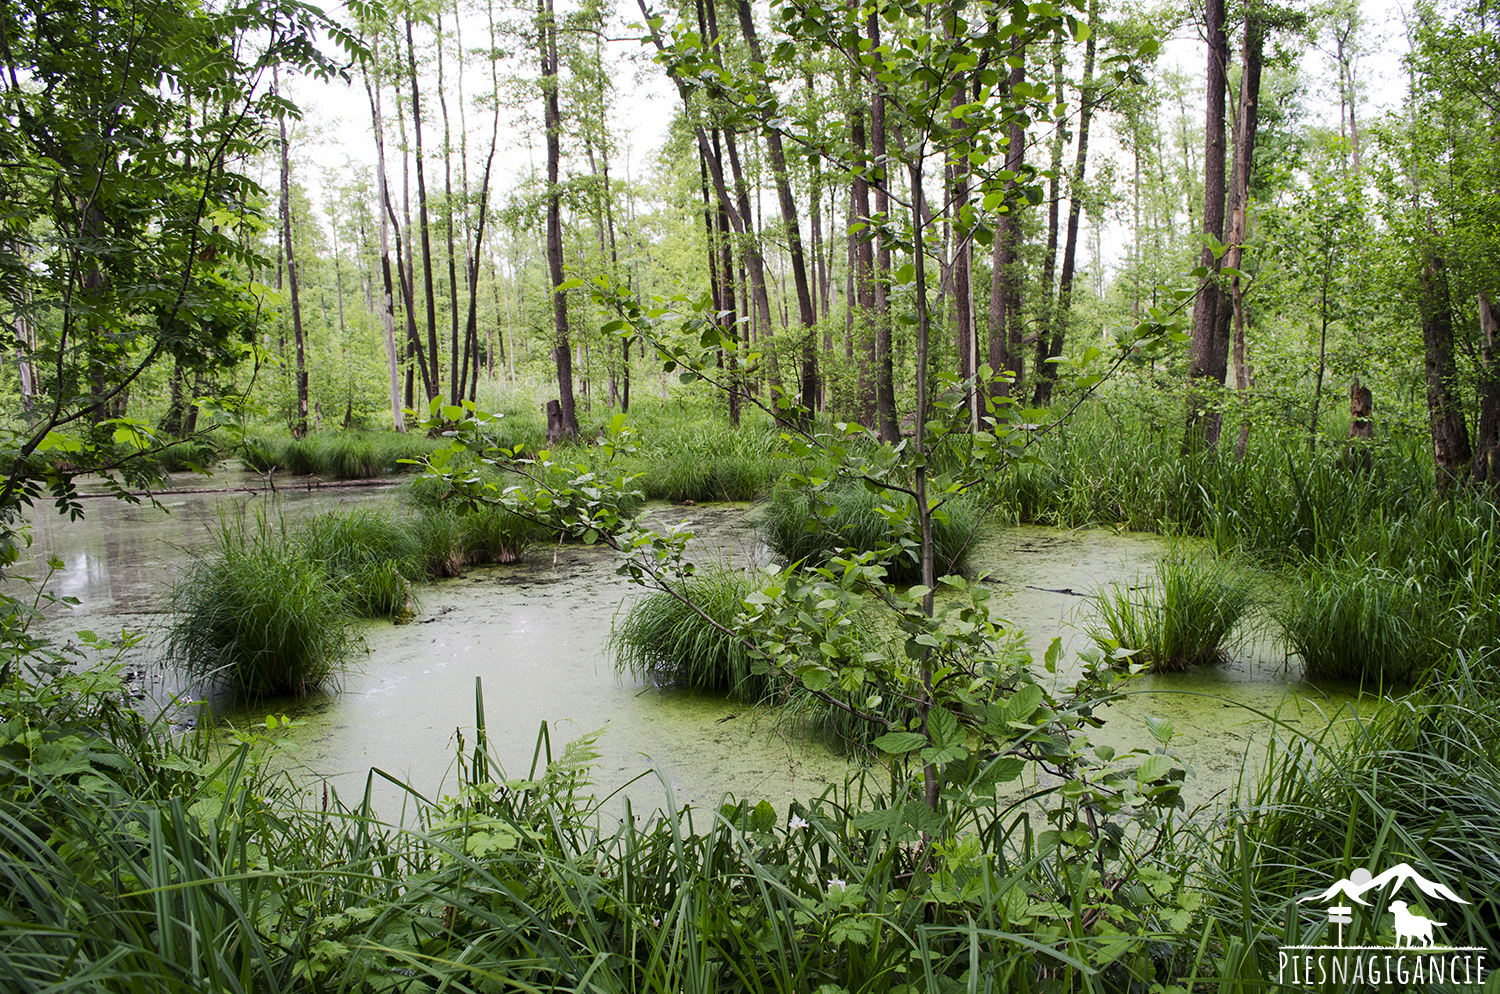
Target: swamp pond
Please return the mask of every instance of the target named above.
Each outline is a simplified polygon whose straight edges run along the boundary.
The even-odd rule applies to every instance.
[[[476,677],[482,680],[488,736],[509,777],[526,775],[544,720],[556,755],[569,740],[599,729],[596,789],[605,794],[646,772],[626,790],[638,808],[658,806],[669,783],[678,803],[713,804],[726,794],[778,803],[815,796],[846,777],[846,757],[778,723],[775,714],[717,696],[635,684],[618,677],[606,644],[615,618],[646,591],[617,575],[609,550],[572,545],[532,548],[520,564],[471,569],[464,577],[416,586],[418,612],[411,624],[361,623],[368,650],[332,691],[245,707],[214,701],[215,719],[244,729],[282,713],[301,722],[288,731],[289,757],[353,804],[374,767],[431,798],[453,790],[457,729],[472,749]],[[260,512],[291,520],[334,507],[399,500],[395,487],[283,487],[273,495],[259,474],[220,472],[210,479],[184,476],[157,497],[162,508],[91,498],[84,521],[70,522],[44,508],[33,517],[32,576],[44,576],[49,555],[65,564],[46,587],[52,595],[78,597],[80,607],[47,607],[46,632],[61,641],[82,628],[110,638],[124,628],[148,636],[126,659],[144,704],[201,694],[162,671],[160,639],[173,585],[195,552],[209,548],[223,517]],[[1183,793],[1189,807],[1211,803],[1234,786],[1247,762],[1256,767],[1275,715],[1292,728],[1315,732],[1364,708],[1353,687],[1309,683],[1269,638],[1242,637],[1230,663],[1187,673],[1138,677],[1126,684],[1127,699],[1100,712],[1106,723],[1092,738],[1120,749],[1153,745],[1144,719],[1169,720],[1176,733],[1170,745],[1191,768]],[[1038,661],[1055,635],[1063,638],[1065,654],[1057,680],[1076,677],[1078,650],[1089,648],[1090,593],[1103,584],[1144,575],[1167,540],[1149,534],[1025,527],[989,529],[970,560],[997,592],[991,606],[1023,630]],[[736,567],[770,562],[745,505],[651,506],[646,513],[660,526],[692,521],[696,561],[726,560]],[[389,820],[401,817],[402,790],[378,776],[372,782],[378,811]],[[189,723],[200,710],[178,704],[173,720]]]

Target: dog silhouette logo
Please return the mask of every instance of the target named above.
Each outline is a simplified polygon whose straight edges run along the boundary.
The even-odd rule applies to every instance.
[[[1429,880],[1407,863],[1400,863],[1376,875],[1362,866],[1323,890],[1298,898],[1299,905],[1314,902],[1327,905],[1327,924],[1337,927],[1336,935],[1325,938],[1313,931],[1310,943],[1281,945],[1275,982],[1298,990],[1311,986],[1355,989],[1362,985],[1399,984],[1411,990],[1423,990],[1429,985],[1482,988],[1485,981],[1487,948],[1477,945],[1449,945],[1437,930],[1449,924],[1432,916],[1435,901],[1464,905],[1472,903],[1441,882]],[[1387,914],[1391,917],[1394,945],[1382,936]],[[1351,943],[1345,944],[1345,926],[1356,926]],[[1404,896],[1421,903],[1416,911],[1400,893],[1409,887]],[[1365,911],[1356,917],[1356,907]]]
[[[1420,938],[1424,946],[1430,948],[1434,946],[1433,931],[1434,926],[1443,926],[1447,923],[1434,921],[1423,916],[1409,911],[1407,901],[1397,900],[1389,905],[1395,919],[1394,928],[1397,946],[1403,945],[1403,938],[1407,947],[1411,947]]]

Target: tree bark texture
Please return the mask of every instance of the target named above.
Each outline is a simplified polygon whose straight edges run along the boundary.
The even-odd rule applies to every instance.
[[[555,336],[553,349],[558,377],[559,407],[555,428],[549,405],[549,441],[554,442],[561,438],[577,438],[579,434],[573,383],[572,352],[569,336],[566,292],[559,289],[564,282],[561,218],[561,190],[559,184],[561,126],[556,25],[552,0],[538,0],[538,39],[541,68],[547,155],[547,258],[551,283]]]
[[[1481,335],[1480,344],[1478,415],[1473,466],[1474,482],[1487,484],[1493,488],[1500,488],[1500,306],[1481,291],[1478,296]]]
[[[1199,380],[1223,386],[1227,375],[1228,349],[1227,322],[1221,324],[1219,314],[1221,291],[1212,275],[1200,294],[1194,312],[1189,359],[1190,380],[1185,448],[1190,450],[1217,445],[1223,417]],[[1206,0],[1207,68],[1204,172],[1205,188],[1202,232],[1221,244],[1225,234],[1225,164],[1225,90],[1229,55],[1224,0]],[[1205,244],[1199,263],[1216,275],[1221,265],[1209,244]]]
[[[1434,251],[1429,251],[1420,278],[1420,306],[1426,366],[1427,398],[1436,471],[1437,490],[1441,493],[1451,488],[1468,469],[1473,455],[1462,405],[1456,393],[1456,367],[1453,317],[1445,261]]]

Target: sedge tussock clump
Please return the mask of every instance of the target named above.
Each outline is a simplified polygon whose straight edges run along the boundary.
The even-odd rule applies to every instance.
[[[300,544],[292,541],[261,518],[253,531],[240,520],[222,524],[214,552],[192,563],[173,593],[173,619],[166,638],[167,660],[192,678],[226,684],[245,696],[256,698],[292,693],[302,694],[330,682],[363,644],[352,628],[345,594],[330,581],[324,567]]]
[[[1179,671],[1223,661],[1232,634],[1251,603],[1250,588],[1231,563],[1208,554],[1172,551],[1157,560],[1153,576],[1133,585],[1115,583],[1096,594],[1097,619],[1089,634],[1105,650],[1131,652],[1133,660],[1157,672]]]

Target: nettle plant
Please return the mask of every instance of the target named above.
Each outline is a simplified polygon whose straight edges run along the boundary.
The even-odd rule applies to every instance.
[[[784,455],[802,460],[788,478],[835,512],[831,492],[852,477],[888,498],[882,508],[896,538],[883,549],[845,551],[818,568],[763,568],[731,624],[715,619],[689,600],[682,581],[696,571],[686,548],[692,534],[686,523],[659,530],[636,513],[642,495],[615,461],[635,446],[623,413],[602,430],[593,459],[504,447],[492,441],[498,418],[471,405],[433,407],[427,426],[450,439],[428,459],[427,471],[443,477],[461,509],[498,505],[569,536],[615,550],[621,574],[681,599],[708,624],[743,641],[758,671],[794,680],[808,693],[874,727],[873,743],[890,770],[890,794],[859,815],[858,827],[887,831],[892,843],[911,843],[912,871],[928,879],[964,851],[961,840],[975,830],[996,833],[1041,802],[1049,826],[1032,840],[1102,889],[1121,878],[1107,866],[1129,856],[1128,828],[1163,839],[1170,831],[1186,771],[1169,749],[1171,727],[1160,723],[1153,747],[1117,752],[1088,738],[1126,673],[1099,654],[1085,656],[1081,679],[1058,691],[1042,683],[991,606],[988,588],[962,576],[934,577],[932,525],[953,498],[983,489],[1028,456],[1042,434],[1065,421],[986,389],[997,378],[987,367],[971,380],[941,375],[930,400],[921,392],[915,436],[887,445],[859,424],[841,423],[817,433],[789,398],[741,397],[766,409],[781,424]],[[745,349],[708,300],[678,296],[644,301],[602,279],[587,285],[599,304],[618,315],[606,331],[649,342],[670,372],[732,390],[720,352],[738,352],[738,369],[753,369],[759,357]],[[1121,365],[1147,360],[1182,337],[1177,320],[1194,291],[1178,290],[1176,305],[1115,336],[1112,356],[1093,346],[1060,381],[1080,402]],[[924,582],[904,588],[887,581],[887,566],[899,555],[919,558]],[[1005,802],[997,788],[1020,778],[1030,765],[1049,785]],[[969,446],[966,460],[934,465],[933,452],[961,433]],[[983,429],[970,434],[965,402],[976,396],[984,406]],[[490,483],[476,471],[480,463],[517,475],[521,483]],[[861,623],[904,635],[871,643],[857,636]],[[1063,649],[1055,639],[1045,654],[1045,669],[1054,674]]]

